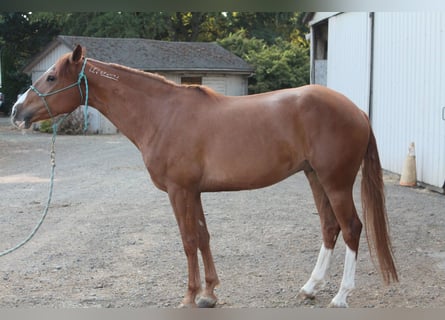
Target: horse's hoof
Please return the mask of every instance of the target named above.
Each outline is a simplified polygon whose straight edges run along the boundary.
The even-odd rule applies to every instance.
[[[217,302],[217,300],[213,298],[209,297],[199,297],[197,304],[198,307],[201,308],[214,308]]]
[[[182,309],[186,309],[195,308],[198,306],[194,303],[187,303],[185,304],[181,302],[178,306],[177,308]]]
[[[328,306],[328,308],[348,308],[348,304],[345,302],[339,303],[331,302]]]
[[[314,294],[310,294],[306,292],[303,290],[301,290],[298,295],[297,298],[301,300],[313,300],[315,299],[315,295]]]

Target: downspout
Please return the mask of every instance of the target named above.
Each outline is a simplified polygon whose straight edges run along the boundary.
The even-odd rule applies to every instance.
[[[375,19],[375,15],[374,11],[369,13],[370,23],[370,49],[369,68],[369,89],[368,110],[368,114],[370,122],[372,125],[373,109],[373,91],[374,69],[374,33]]]
[[[309,40],[310,50],[309,49],[310,55],[310,77],[309,81],[311,85],[312,84],[315,82],[315,71],[314,64],[315,44],[315,38],[313,25],[310,25],[310,30],[309,35],[306,35],[306,40]]]

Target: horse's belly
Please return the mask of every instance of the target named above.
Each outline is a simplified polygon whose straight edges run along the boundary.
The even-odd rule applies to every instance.
[[[280,157],[277,153],[273,154],[258,154],[255,156],[247,156],[242,153],[234,156],[231,158],[223,157],[225,160],[220,159],[207,166],[202,181],[202,191],[228,191],[254,189],[265,187],[276,183],[303,169],[304,165],[304,161],[291,156],[285,157]]]

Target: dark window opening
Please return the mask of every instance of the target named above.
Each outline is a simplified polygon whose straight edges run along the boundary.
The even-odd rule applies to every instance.
[[[181,77],[181,84],[188,85],[202,85],[202,77]]]

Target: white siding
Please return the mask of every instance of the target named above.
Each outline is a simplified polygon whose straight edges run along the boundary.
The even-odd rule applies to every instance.
[[[372,122],[378,143],[382,162],[384,168],[397,173],[401,172],[404,159],[407,153],[409,143],[414,142],[416,146],[416,156],[418,180],[437,187],[442,187],[445,177],[445,123],[442,119],[442,109],[445,105],[445,12],[418,12],[406,13],[376,13],[375,20],[374,83]]]
[[[354,12],[334,16],[329,19],[328,36],[327,86],[342,93],[352,100],[359,108],[368,113],[369,104],[370,46],[370,21],[369,14],[365,12]]]
[[[181,83],[181,76],[179,74],[169,73],[167,74],[160,74],[163,76],[167,79],[176,83],[179,84]]]
[[[248,93],[248,81],[246,76],[236,75],[227,75],[226,78],[226,95],[236,96],[247,95]]]
[[[48,55],[46,56],[35,65],[32,70],[32,82],[34,82],[45,72],[63,55],[67,53],[72,51],[67,46],[63,45],[58,45],[55,49],[50,51]]]
[[[203,77],[202,82],[203,85],[211,88],[217,92],[225,95],[227,90],[226,85],[226,81],[227,83],[226,77],[222,76],[205,76],[207,77]]]
[[[219,93],[226,95],[238,96],[243,95],[247,95],[248,91],[247,84],[248,82],[246,77],[241,75],[210,75],[208,74],[202,77],[202,84],[214,90]],[[168,79],[176,83],[181,83],[181,74],[167,73],[162,75]]]
[[[89,126],[88,131],[89,133],[100,134],[114,134],[118,131],[116,127],[104,116],[96,109],[90,106],[88,110],[89,118]]]

